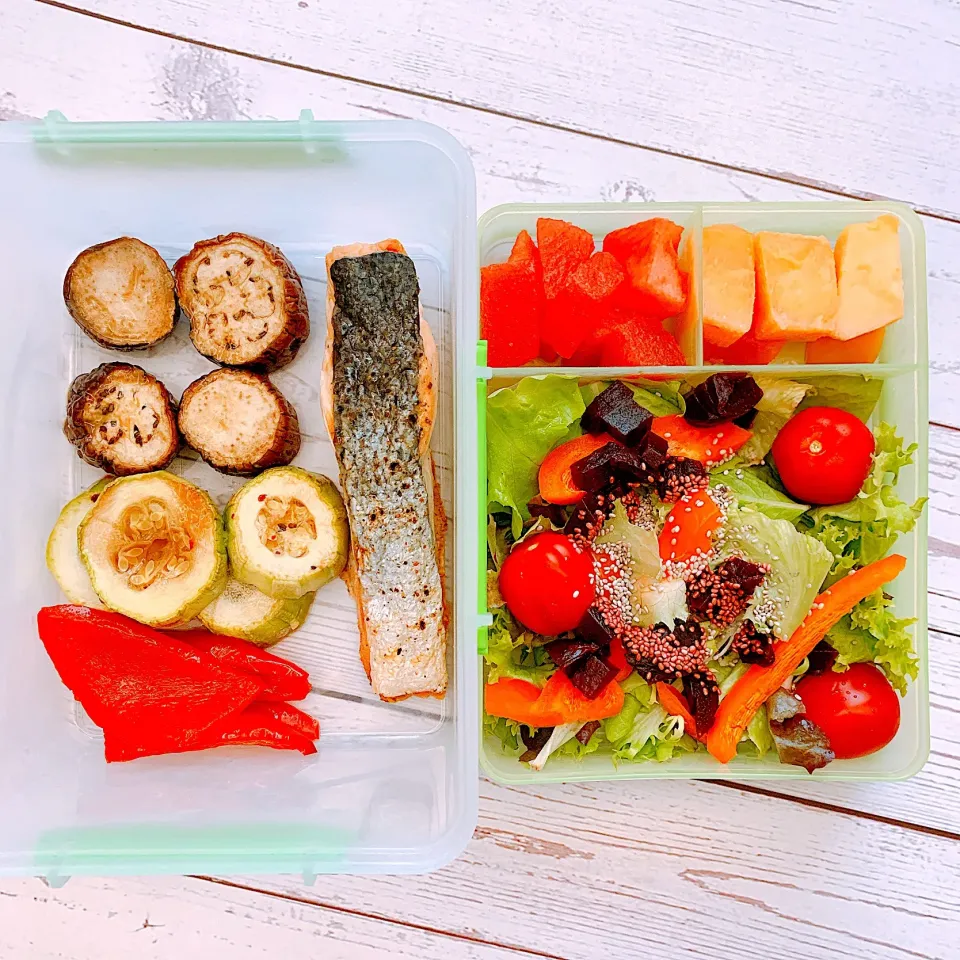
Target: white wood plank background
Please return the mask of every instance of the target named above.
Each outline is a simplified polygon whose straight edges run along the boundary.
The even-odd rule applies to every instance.
[[[956,957],[960,902],[960,511],[960,365],[952,358],[960,316],[960,11],[955,2],[867,3],[676,0],[630,4],[592,0],[577,5],[484,3],[261,1],[240,7],[217,0],[80,0],[70,5],[9,0],[0,6],[0,120],[36,117],[55,107],[74,119],[293,117],[306,105],[319,117],[413,117],[444,125],[467,146],[477,170],[479,210],[512,199],[769,199],[883,195],[908,200],[926,215],[931,323],[931,633],[933,750],[929,764],[913,781],[894,785],[790,784],[790,789],[697,783],[607,784],[510,789],[482,781],[480,826],[466,853],[451,867],[425,878],[323,878],[311,888],[292,878],[73,881],[55,892],[36,880],[0,882],[0,957],[126,958],[407,955],[413,957],[768,957]]]

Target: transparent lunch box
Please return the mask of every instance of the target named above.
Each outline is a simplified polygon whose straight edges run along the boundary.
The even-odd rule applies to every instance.
[[[44,543],[62,505],[100,476],[81,462],[60,433],[67,385],[74,376],[110,359],[137,363],[163,380],[175,395],[213,366],[192,348],[183,320],[172,337],[152,349],[124,354],[103,350],[80,332],[63,307],[63,275],[77,251],[125,233],[144,239],[171,263],[197,240],[236,230],[267,238],[288,254],[304,281],[312,319],[311,335],[295,362],[272,377],[298,410],[305,443],[296,464],[337,478],[337,465],[319,410],[318,389],[325,334],[325,253],[335,244],[399,237],[416,263],[424,311],[440,353],[440,411],[432,443],[452,532],[447,553],[448,583],[474,581],[475,547],[458,520],[476,514],[475,488],[453,464],[476,453],[454,398],[459,384],[471,380],[456,364],[471,360],[477,297],[475,184],[472,167],[462,146],[440,129],[420,123],[320,123],[304,113],[299,122],[73,124],[54,114],[41,124],[0,124],[1,208],[0,276],[10,296],[3,318],[0,389],[5,457],[0,565],[5,624],[0,654],[0,768],[4,772],[0,824],[0,874],[42,874],[53,880],[77,874],[225,873],[422,872],[447,863],[463,849],[475,828],[477,801],[477,656],[469,591],[451,590],[450,685],[445,700],[419,698],[388,705],[373,695],[357,656],[356,608],[339,580],[320,591],[306,626],[274,649],[310,670],[314,692],[300,705],[322,723],[317,756],[241,747],[107,765],[98,733],[58,678],[37,637],[36,610],[63,598],[44,565]],[[198,459],[179,458],[171,468],[208,489],[221,505],[240,482],[218,474]]]
[[[803,363],[803,353],[786,349],[768,366],[729,368],[791,378],[829,374],[863,375],[884,378],[881,398],[871,424],[884,420],[895,425],[907,443],[918,443],[914,466],[902,471],[897,490],[908,503],[927,493],[928,391],[925,243],[922,223],[912,209],[898,202],[843,202],[775,203],[670,203],[506,204],[487,211],[479,220],[479,251],[481,264],[505,261],[518,231],[526,228],[534,237],[537,217],[562,218],[590,231],[599,245],[609,231],[655,216],[670,218],[684,228],[683,243],[693,243],[693,274],[687,312],[675,322],[674,331],[690,366],[681,367],[614,368],[534,367],[492,369],[486,366],[483,344],[477,358],[475,407],[479,428],[479,462],[484,472],[486,396],[529,375],[563,375],[583,382],[620,376],[708,374],[725,368],[703,365],[701,295],[701,230],[706,224],[733,223],[751,231],[768,230],[825,236],[833,243],[844,226],[890,213],[899,218],[905,306],[903,318],[888,328],[878,362],[870,364],[811,365]],[[894,597],[898,617],[912,617],[921,670],[902,702],[901,726],[893,742],[876,754],[855,760],[835,761],[815,774],[815,780],[897,780],[912,776],[923,766],[929,751],[929,696],[927,667],[926,510],[914,530],[899,539],[895,549],[907,557],[907,568],[888,590]],[[725,765],[700,752],[665,762],[625,762],[615,767],[609,754],[599,751],[580,760],[553,757],[539,773],[503,751],[498,740],[481,734],[480,756],[483,770],[495,780],[508,784],[658,778],[767,779],[810,778],[805,769],[779,764],[774,756],[761,760],[739,757]],[[477,557],[481,572],[486,566],[486,515],[483,495],[479,496]],[[478,611],[489,621],[485,579],[478,584]],[[485,491],[485,473],[481,474],[478,490]],[[486,632],[481,629],[479,641],[482,650]]]

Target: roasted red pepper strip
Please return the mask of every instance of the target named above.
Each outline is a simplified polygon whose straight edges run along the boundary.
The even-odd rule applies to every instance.
[[[263,685],[259,700],[281,701],[300,700],[309,695],[311,685],[308,673],[296,665],[244,640],[214,634],[204,630],[175,631],[171,635],[212,656],[228,669],[256,677]]]
[[[145,739],[176,737],[186,738],[242,710],[259,696],[263,686],[256,678],[227,670],[214,658],[181,641],[115,613],[80,606],[62,605],[40,609],[37,617],[40,637],[59,675],[95,723],[106,730],[133,730]]]
[[[108,762],[127,761],[147,756],[201,750],[230,745],[258,745],[279,749],[300,751],[304,756],[317,753],[312,730],[319,736],[319,725],[310,717],[291,705],[257,702],[238,713],[222,720],[184,740],[177,741],[160,738],[152,741],[139,737],[136,730],[105,731],[105,757]]]
[[[258,702],[249,706],[244,712],[245,716],[259,716],[265,719],[272,718],[298,732],[312,741],[318,739],[320,735],[320,725],[316,719],[290,703]]]

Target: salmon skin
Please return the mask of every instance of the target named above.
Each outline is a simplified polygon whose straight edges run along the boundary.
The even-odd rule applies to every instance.
[[[359,256],[343,255],[358,248],[341,248],[328,255],[328,343],[332,364],[327,404],[332,407],[332,435],[351,527],[351,558],[345,578],[357,602],[363,660],[375,694],[388,701],[415,695],[442,695],[446,687],[446,629],[442,571],[442,529],[439,537],[434,525],[443,508],[436,494],[429,440],[436,391],[435,350],[431,337],[432,356],[425,348],[419,302],[419,285],[413,261],[404,253],[378,246]]]

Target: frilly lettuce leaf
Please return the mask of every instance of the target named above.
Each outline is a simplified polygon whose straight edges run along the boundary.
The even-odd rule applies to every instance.
[[[855,568],[868,564],[886,555],[894,545],[900,534],[911,530],[922,512],[927,499],[921,498],[909,505],[900,499],[895,488],[901,470],[913,462],[916,444],[906,447],[891,425],[882,422],[875,432],[876,444],[872,468],[858,497],[844,504],[815,508],[800,519],[798,526],[828,547],[834,559],[828,583],[834,582]]]
[[[531,645],[532,635],[521,631],[504,607],[495,612],[494,622],[488,632],[488,648],[485,658],[487,669],[487,682],[493,683],[502,677],[520,679],[542,686],[556,668],[542,647]]]
[[[874,662],[882,669],[893,686],[903,695],[909,679],[916,679],[918,672],[918,661],[909,627],[916,621],[894,616],[890,600],[881,591],[877,591],[858,605],[828,632],[826,639],[839,652],[835,669],[842,669],[857,662]]]

